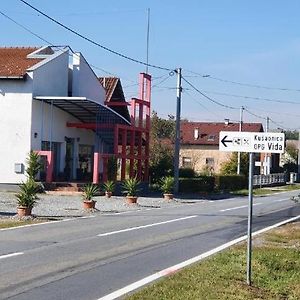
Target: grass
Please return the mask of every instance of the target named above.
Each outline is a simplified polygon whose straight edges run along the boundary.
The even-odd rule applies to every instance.
[[[128,300],[148,300],[157,299],[161,300],[194,299],[213,299],[225,299],[245,300],[260,299],[276,299],[280,300],[285,299],[293,300],[300,299],[300,223],[295,223],[277,229],[254,240],[252,268],[253,278],[253,284],[250,288],[246,283],[246,248],[245,244],[239,245],[183,270],[160,281],[126,298]]]
[[[39,223],[46,222],[46,220],[40,220],[42,219],[36,220],[18,220],[4,219],[0,219],[0,229],[6,228],[10,228],[15,227],[26,225]]]
[[[295,184],[293,185],[289,185],[274,187],[256,188],[253,189],[253,195],[258,196],[262,196],[276,193],[281,192],[287,191],[300,190],[300,184]],[[248,189],[241,189],[243,190],[239,190],[231,192],[231,194],[235,195],[244,196],[248,195]]]

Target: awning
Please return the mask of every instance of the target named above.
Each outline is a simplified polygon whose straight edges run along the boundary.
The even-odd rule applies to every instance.
[[[84,123],[110,124],[118,124],[131,125],[130,122],[107,106],[97,103],[92,100],[85,97],[67,97],[45,96],[37,96],[33,99],[41,101],[54,106],[68,113]]]

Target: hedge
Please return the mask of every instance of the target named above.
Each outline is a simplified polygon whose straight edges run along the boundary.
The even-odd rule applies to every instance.
[[[195,176],[195,172],[193,168],[180,168],[179,171],[179,177],[182,178],[194,178]]]
[[[183,192],[187,193],[192,192],[190,193],[197,192],[213,192],[215,184],[215,178],[212,176],[198,176],[200,177],[192,178],[180,178],[179,181],[179,192]]]
[[[229,191],[242,189],[247,188],[248,183],[248,179],[246,176],[242,175],[216,175],[215,178],[215,190],[220,191]]]

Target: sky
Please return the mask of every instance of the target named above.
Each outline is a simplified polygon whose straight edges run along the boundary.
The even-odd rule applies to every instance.
[[[193,121],[223,122],[227,118],[238,123],[243,106],[243,122],[262,122],[265,128],[268,117],[270,130],[285,129],[300,129],[300,29],[299,22],[300,0],[253,0],[249,1],[235,0],[154,0],[150,1],[132,0],[116,0],[112,1],[90,0],[81,1],[55,0],[48,1],[26,0],[32,5],[76,31],[104,46],[139,61],[146,62],[148,9],[150,9],[149,63],[172,70],[182,67],[183,85],[181,117]],[[35,36],[35,34],[55,45],[69,45],[75,51],[81,52],[93,67],[96,74],[100,76],[116,76],[120,77],[127,100],[137,96],[137,82],[139,72],[146,72],[145,66],[117,56],[89,43],[47,19],[18,0],[1,0],[0,11],[15,21],[11,21],[0,13],[1,46],[41,46],[47,44]],[[164,118],[176,114],[176,73],[150,67],[148,71],[153,77],[152,109]],[[28,28],[26,30],[14,22]]]

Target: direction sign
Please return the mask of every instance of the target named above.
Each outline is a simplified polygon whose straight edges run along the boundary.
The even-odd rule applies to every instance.
[[[250,132],[227,131],[221,131],[219,141],[219,150],[222,151],[237,152],[270,153],[283,153],[285,146],[285,138],[284,133],[276,133]]]

